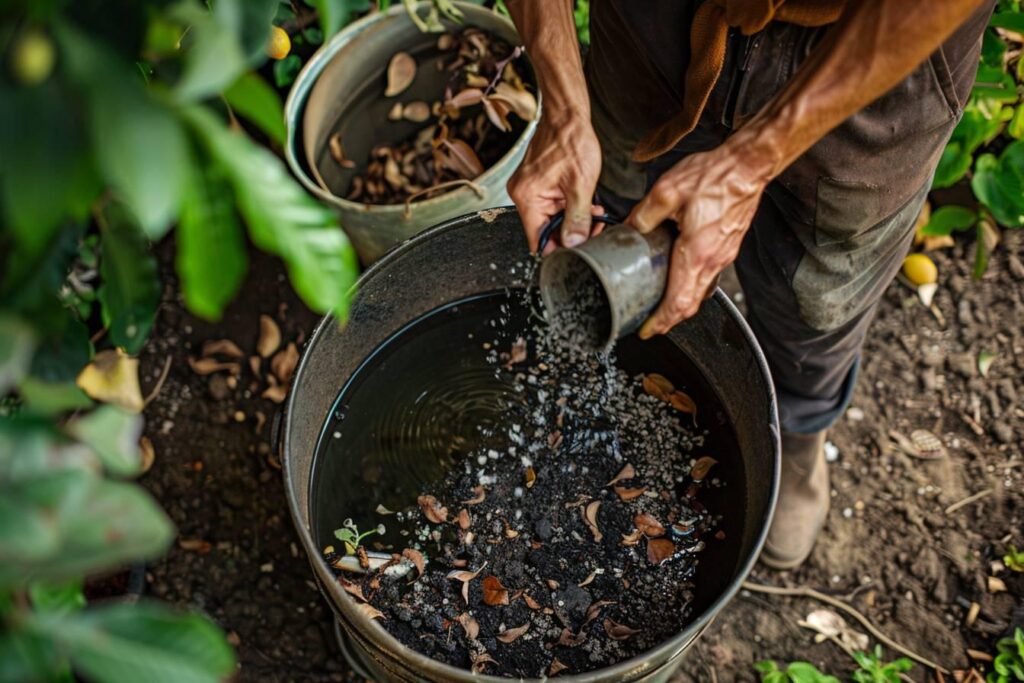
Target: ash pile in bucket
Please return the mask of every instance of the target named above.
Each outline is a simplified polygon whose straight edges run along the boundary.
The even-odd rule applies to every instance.
[[[393,555],[389,566],[363,575],[339,571],[339,580],[367,613],[404,644],[434,659],[482,673],[512,677],[538,677],[576,674],[609,666],[642,653],[678,633],[688,621],[697,563],[706,544],[724,541],[724,533],[715,529],[720,519],[700,502],[703,489],[725,485],[714,476],[715,455],[703,451],[704,432],[697,429],[700,406],[661,375],[630,377],[615,365],[613,355],[589,353],[573,347],[571,330],[552,335],[543,322],[528,330],[507,330],[498,318],[480,350],[514,385],[516,399],[510,403],[502,433],[487,435],[487,444],[458,464],[437,484],[385,523],[405,524],[410,531],[408,546]],[[338,554],[327,552],[328,561],[340,567]]]

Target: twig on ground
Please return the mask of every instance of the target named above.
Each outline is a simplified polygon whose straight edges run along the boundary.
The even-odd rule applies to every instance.
[[[172,360],[172,356],[167,356],[164,363],[161,373],[155,385],[149,394],[144,398],[143,407],[148,406],[158,395],[161,390],[168,375]]]
[[[741,587],[753,592],[794,597],[807,597],[826,603],[845,612],[855,619],[879,641],[891,649],[900,653],[926,666],[943,673],[950,672],[936,663],[902,646],[889,638],[876,627],[864,616],[858,611],[843,601],[805,586],[790,588],[758,584],[746,580]]]
[[[993,493],[994,489],[990,488],[986,488],[955,503],[948,506],[945,510],[945,514],[950,514],[972,503],[982,499]]]

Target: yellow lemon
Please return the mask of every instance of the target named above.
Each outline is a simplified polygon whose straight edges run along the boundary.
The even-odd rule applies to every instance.
[[[902,268],[904,275],[916,286],[935,283],[937,281],[938,271],[936,265],[927,255],[920,253],[914,253],[907,256],[904,261]]]
[[[275,60],[280,60],[287,56],[290,52],[291,44],[289,36],[287,32],[278,26],[271,27],[271,33],[266,50],[268,55]]]

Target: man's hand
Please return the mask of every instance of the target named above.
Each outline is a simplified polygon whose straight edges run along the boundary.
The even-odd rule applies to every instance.
[[[660,305],[642,327],[638,335],[644,339],[667,332],[678,323],[694,314],[716,283],[718,274],[736,258],[743,238],[749,228],[768,180],[767,174],[734,151],[736,147],[728,142],[713,150],[686,157],[662,175],[647,195],[634,208],[626,222],[646,234],[666,220],[678,223],[679,235],[673,246],[666,290]]]
[[[560,245],[571,247],[583,243],[591,234],[592,199],[600,173],[601,155],[598,141],[589,121],[574,115],[567,116],[563,122],[545,114],[540,122],[522,163],[508,184],[508,191],[519,211],[531,251],[536,253],[541,230],[546,222],[560,211],[565,211],[565,219],[561,228]],[[559,240],[556,234],[545,248],[545,254],[554,249]]]

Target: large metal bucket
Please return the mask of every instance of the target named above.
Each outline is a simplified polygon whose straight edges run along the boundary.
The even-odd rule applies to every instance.
[[[422,34],[409,18],[401,3],[396,3],[387,12],[372,14],[344,28],[311,57],[298,76],[285,103],[287,134],[285,156],[292,171],[309,191],[337,210],[343,227],[364,264],[372,263],[394,245],[426,228],[468,212],[510,204],[505,185],[521,161],[537,124],[537,119],[530,121],[508,152],[469,185],[463,186],[440,195],[405,205],[368,205],[339,197],[325,189],[317,182],[315,167],[326,169],[328,140],[337,123],[345,118],[356,94],[370,87],[383,87],[385,69],[394,53],[403,50],[412,54],[428,49],[437,42],[437,34]],[[478,5],[456,2],[464,17],[464,25],[485,28],[515,46],[521,43],[513,25],[508,19]],[[374,110],[360,115],[365,125],[404,125],[412,131],[414,124],[387,122],[387,109],[392,102],[380,101]],[[344,143],[349,155],[358,158],[373,142],[364,135]]]
[[[341,328],[331,316],[324,319],[309,339],[286,406],[281,455],[290,510],[319,585],[335,611],[355,659],[378,681],[502,681],[495,676],[475,675],[428,658],[400,644],[384,628],[358,611],[354,599],[341,589],[312,535],[311,486],[314,456],[323,425],[343,384],[377,347],[413,319],[450,302],[505,287],[525,285],[509,273],[510,266],[530,258],[518,215],[512,207],[463,216],[412,238],[369,268],[362,276],[347,324]],[[746,492],[743,531],[738,540],[739,556],[725,587],[680,633],[642,655],[608,668],[558,679],[577,682],[666,680],[679,665],[680,656],[736,592],[757,558],[766,535],[776,497],[779,466],[779,432],[773,388],[765,360],[749,328],[726,296],[720,291],[702,306],[697,316],[673,329],[668,337],[680,353],[687,356],[715,389],[728,419],[735,426]]]

